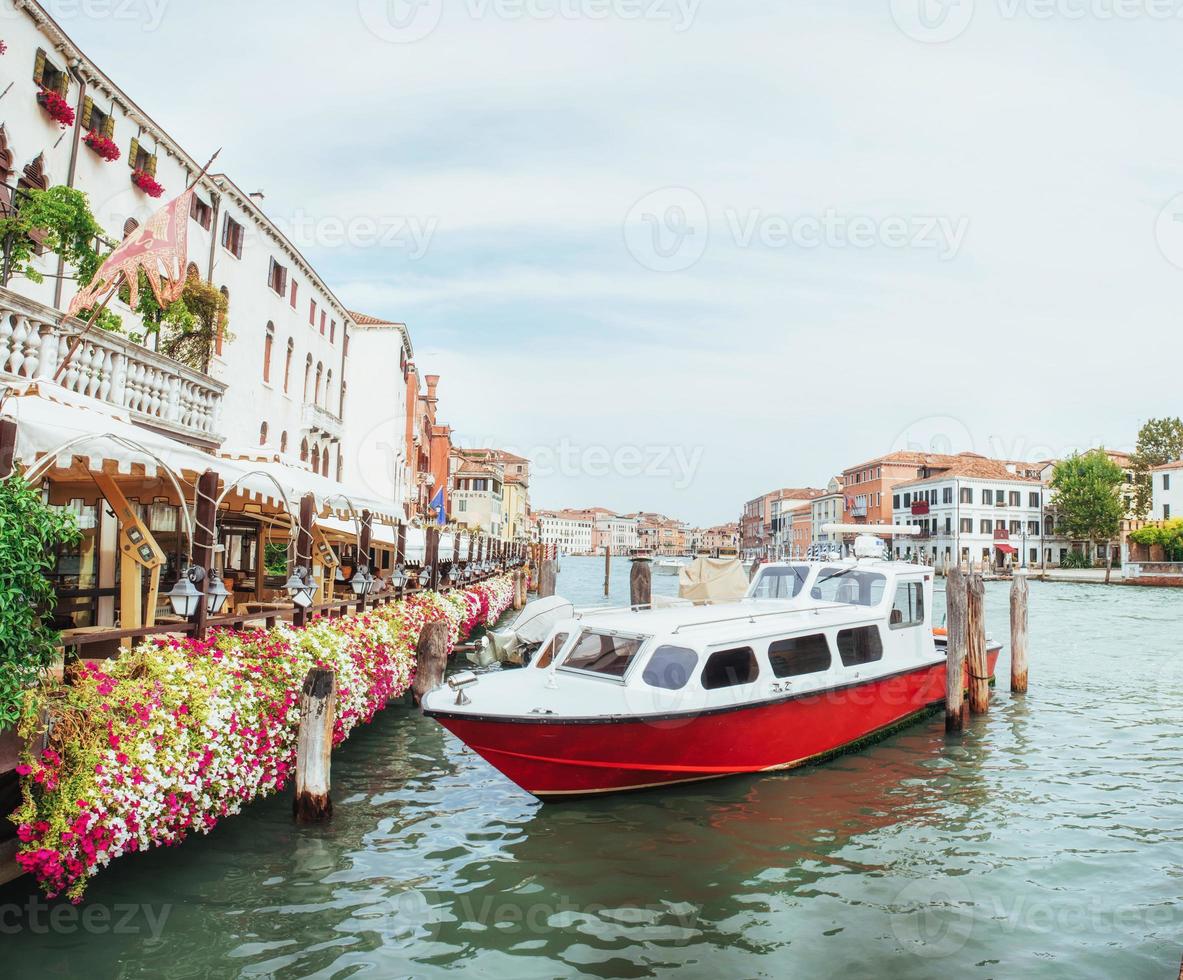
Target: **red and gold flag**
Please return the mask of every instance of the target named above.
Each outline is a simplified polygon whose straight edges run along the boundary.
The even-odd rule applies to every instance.
[[[165,308],[179,299],[184,289],[187,254],[188,221],[194,189],[192,188],[156,212],[125,239],[102,264],[92,282],[71,301],[68,312],[72,316],[93,306],[124,280],[130,289],[129,304],[134,310],[138,304],[139,272],[144,271],[159,304]]]

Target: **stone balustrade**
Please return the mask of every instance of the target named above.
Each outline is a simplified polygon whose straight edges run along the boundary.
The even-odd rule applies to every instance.
[[[128,411],[134,420],[173,434],[186,441],[215,446],[221,443],[220,412],[226,385],[137,344],[123,336],[95,328],[86,335],[58,383],[70,391]],[[9,290],[0,288],[0,377],[51,381],[84,325],[54,309],[29,300]]]

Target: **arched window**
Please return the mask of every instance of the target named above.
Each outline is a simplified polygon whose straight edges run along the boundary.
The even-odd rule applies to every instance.
[[[126,238],[135,232],[139,228],[139,223],[136,219],[129,217],[125,222],[123,229],[124,238]]]
[[[343,482],[343,457],[339,450],[338,453],[336,471],[336,479],[338,483]]]
[[[13,154],[8,145],[8,135],[4,125],[0,123],[0,203],[7,204],[11,201],[11,191],[9,187],[14,170],[13,165]]]
[[[302,399],[307,404],[309,393],[309,388],[312,374],[313,360],[310,352],[306,359],[304,379]]]
[[[288,449],[288,432],[284,430],[281,434],[280,447],[280,453],[286,453]]]
[[[319,361],[316,366],[315,378],[314,399],[313,404],[317,405],[321,405],[321,400],[323,373],[323,364]]]
[[[261,425],[260,432],[260,446],[266,446],[268,438],[268,424],[265,420]]]
[[[273,350],[275,329],[273,322],[267,323],[264,353],[263,380],[266,384],[270,382],[271,362]]]
[[[306,438],[302,440],[300,455],[301,462],[307,463],[309,459],[309,446],[308,441]]]
[[[222,354],[226,322],[228,314],[230,293],[227,287],[223,286],[220,291],[226,302],[226,313],[222,314],[219,320],[215,342],[215,351],[218,356]]]
[[[342,379],[340,390],[339,406],[338,415],[340,418],[344,418],[344,408],[346,395],[347,383]]]
[[[190,262],[187,267],[186,272],[186,281],[194,279],[200,280],[200,272],[198,266],[194,263]]]
[[[290,388],[290,375],[294,351],[294,340],[289,338],[287,345],[285,361],[283,388],[284,393],[287,394]]]
[[[330,453],[328,447],[325,447],[322,458],[322,468],[321,472],[323,476],[327,478],[329,474]]]
[[[323,407],[328,408],[331,401],[332,383],[332,371],[330,368],[326,374],[326,381],[324,393],[324,403]]]
[[[314,445],[311,451],[311,468],[313,472],[318,472],[320,467],[320,452],[319,447]]]

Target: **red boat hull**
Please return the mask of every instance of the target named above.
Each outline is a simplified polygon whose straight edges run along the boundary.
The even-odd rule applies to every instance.
[[[776,700],[687,714],[561,720],[536,716],[511,719],[438,711],[426,712],[520,787],[539,798],[569,797],[640,789],[723,776],[791,768],[831,756],[904,725],[945,702],[945,666],[942,662],[816,694],[792,695]],[[1001,648],[992,647],[987,654],[992,677]]]

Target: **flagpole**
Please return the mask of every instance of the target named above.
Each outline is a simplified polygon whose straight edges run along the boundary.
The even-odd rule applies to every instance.
[[[79,347],[101,315],[114,297],[127,277],[121,272],[100,306],[92,315],[84,328],[72,342],[67,354],[58,367],[52,380],[56,383],[68,366]],[[207,173],[223,149],[219,148],[197,175],[193,182],[187,185],[186,192],[194,188]]]

